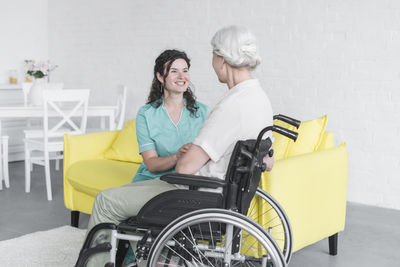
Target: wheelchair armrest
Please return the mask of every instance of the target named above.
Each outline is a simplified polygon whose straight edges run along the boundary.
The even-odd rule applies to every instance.
[[[217,178],[201,176],[184,174],[172,173],[168,174],[166,174],[160,177],[160,179],[171,184],[188,185],[186,186],[200,187],[213,188],[213,189],[221,187],[224,187],[226,184],[225,180],[222,180]]]

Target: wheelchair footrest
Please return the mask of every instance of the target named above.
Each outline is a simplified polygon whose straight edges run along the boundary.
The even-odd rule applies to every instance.
[[[85,266],[87,261],[89,258],[91,256],[98,253],[106,252],[110,251],[112,247],[110,243],[108,242],[104,243],[102,243],[94,247],[84,249],[80,252],[78,260],[75,266],[76,267]]]

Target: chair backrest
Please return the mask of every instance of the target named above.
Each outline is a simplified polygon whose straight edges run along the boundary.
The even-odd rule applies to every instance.
[[[117,101],[115,118],[115,122],[116,130],[120,130],[124,127],[123,126],[125,119],[126,108],[127,96],[127,86],[123,85],[120,85],[117,90]]]
[[[59,137],[64,135],[64,133],[77,134],[82,134],[86,132],[87,115],[88,103],[90,91],[89,89],[70,89],[66,90],[43,90],[43,103],[44,113],[43,122],[45,143],[49,137]],[[80,123],[76,123],[76,121],[80,121]],[[48,120],[50,116],[51,120]]]

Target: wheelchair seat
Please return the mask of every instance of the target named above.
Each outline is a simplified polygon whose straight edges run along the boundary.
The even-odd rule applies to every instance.
[[[125,224],[140,227],[162,227],[167,225],[178,217],[195,210],[207,208],[223,208],[223,198],[222,194],[216,193],[197,191],[192,191],[188,194],[188,190],[180,189],[169,191],[160,194],[149,201],[145,204],[136,216],[129,218]]]

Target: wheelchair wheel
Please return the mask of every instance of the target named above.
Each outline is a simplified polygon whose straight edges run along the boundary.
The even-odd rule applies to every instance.
[[[262,189],[258,188],[254,197],[250,205],[247,216],[255,221],[265,229],[279,246],[285,258],[286,263],[288,264],[290,260],[292,252],[292,233],[290,224],[287,216],[283,209],[275,199],[270,195]]]
[[[155,241],[149,253],[148,266],[152,267],[171,266],[213,266],[217,267],[232,266],[247,266],[286,267],[286,262],[278,246],[264,229],[256,223],[247,217],[229,210],[217,209],[203,209],[183,215],[168,225],[159,235]]]

